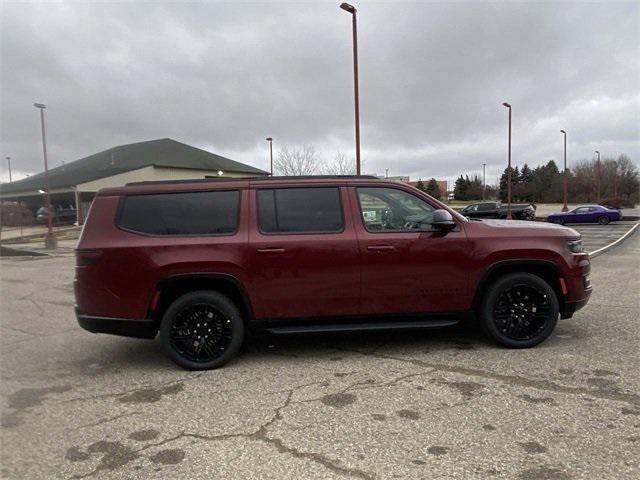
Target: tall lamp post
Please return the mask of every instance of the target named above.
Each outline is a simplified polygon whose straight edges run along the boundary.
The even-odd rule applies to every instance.
[[[8,163],[9,183],[10,182],[11,184],[12,180],[11,161],[11,157],[9,156],[8,156],[6,157],[5,157]]]
[[[599,204],[601,199],[600,188],[600,181],[601,183],[600,174],[601,176],[600,167],[600,152],[596,150],[595,152],[597,155],[596,175],[597,189],[597,203]]]
[[[566,145],[567,144],[566,135],[567,135],[565,130],[559,130],[563,134],[564,140],[564,159],[563,182],[563,206],[562,211],[564,212],[568,211],[567,198],[567,168]]]
[[[482,199],[485,200],[486,186],[486,163],[483,163],[483,184]]]
[[[272,147],[273,139],[272,137],[268,137],[267,136],[266,141],[269,142],[270,156],[270,173],[272,177],[273,175],[273,149]]]
[[[40,110],[40,116],[42,137],[44,164],[44,188],[45,200],[47,211],[47,233],[45,236],[45,247],[53,249],[57,247],[57,240],[53,234],[52,225],[52,219],[53,211],[51,206],[49,186],[48,163],[46,145],[44,114],[45,105],[41,103],[34,103],[34,106]]]
[[[512,187],[511,157],[511,141],[512,109],[511,105],[504,101],[502,105],[508,108],[509,113],[508,116],[508,154],[507,189],[507,213],[506,218],[511,221],[512,218],[511,209]]]
[[[342,3],[339,7],[352,15],[353,48],[354,74],[354,98],[355,120],[356,161],[356,174],[361,175],[360,137],[359,104],[359,91],[358,68],[357,28],[356,9],[355,7],[347,3]]]

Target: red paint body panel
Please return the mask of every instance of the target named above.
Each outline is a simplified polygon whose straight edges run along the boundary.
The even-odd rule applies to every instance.
[[[571,253],[566,246],[566,238],[577,237],[577,232],[557,225],[502,220],[469,221],[427,195],[403,183],[373,179],[292,179],[154,183],[102,190],[95,198],[77,246],[78,251],[97,250],[103,253],[95,263],[76,267],[75,288],[77,308],[83,315],[129,319],[149,318],[159,282],[174,275],[211,273],[232,276],[244,290],[253,319],[283,319],[428,312],[458,312],[471,310],[478,287],[491,269],[502,262],[541,262],[553,266],[566,285],[568,294],[560,302],[584,301],[590,293],[584,280],[590,269],[588,255]],[[116,218],[121,197],[132,194],[203,191],[236,189],[241,192],[238,229],[234,234],[205,236],[158,236],[133,233],[116,227]],[[339,186],[345,229],[340,233],[285,234],[263,234],[257,228],[256,189],[276,186]],[[364,228],[355,186],[379,186],[399,189],[419,197],[434,207],[450,210],[457,224],[452,232],[369,232]]]

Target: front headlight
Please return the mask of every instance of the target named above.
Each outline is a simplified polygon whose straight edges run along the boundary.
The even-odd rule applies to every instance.
[[[572,239],[566,241],[567,247],[572,253],[582,253],[585,251],[584,250],[581,239]]]

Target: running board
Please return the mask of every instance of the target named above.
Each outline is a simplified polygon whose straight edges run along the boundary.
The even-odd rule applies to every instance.
[[[347,323],[332,324],[298,325],[294,325],[265,328],[267,332],[277,335],[312,333],[349,332],[387,330],[397,330],[431,328],[445,327],[454,325],[460,322],[458,319],[442,319],[438,320],[397,321],[379,322],[369,322]]]

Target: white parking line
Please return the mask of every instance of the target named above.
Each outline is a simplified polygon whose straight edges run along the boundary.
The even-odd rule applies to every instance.
[[[601,248],[594,251],[589,254],[590,258],[594,258],[599,255],[605,252],[614,246],[621,242],[634,231],[640,226],[640,222],[634,225],[623,235],[615,241]]]

